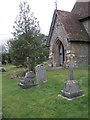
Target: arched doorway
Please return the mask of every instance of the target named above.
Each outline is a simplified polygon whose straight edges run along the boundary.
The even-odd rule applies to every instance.
[[[64,48],[62,43],[60,42],[59,54],[60,60],[60,65],[62,66],[64,63]]]
[[[59,39],[57,43],[58,45],[58,50],[59,58],[58,56],[59,62],[59,66],[62,66],[64,63],[64,47],[61,41]]]
[[[58,67],[63,65],[64,63],[64,56],[65,58],[64,51],[64,47],[62,42],[58,39],[53,45],[52,54],[52,62],[53,66]]]

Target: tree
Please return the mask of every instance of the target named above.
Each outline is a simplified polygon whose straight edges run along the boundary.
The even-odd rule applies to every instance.
[[[11,63],[10,55],[8,51],[8,44],[7,43],[3,43],[5,44],[0,45],[0,62],[2,62],[2,64],[6,64],[6,62],[9,63]]]
[[[2,60],[2,64],[11,63],[11,61],[10,54],[6,52],[2,53],[2,59],[1,62]]]
[[[11,59],[14,65],[18,66],[19,65],[24,65],[26,60],[26,57],[30,57],[32,70],[34,67],[38,62],[39,58],[41,58],[40,55],[41,57],[45,50],[44,50],[40,40],[40,31],[39,22],[37,22],[37,18],[35,18],[33,13],[31,13],[29,5],[28,6],[27,2],[22,2],[21,4],[20,2],[19,9],[20,7],[19,15],[16,19],[13,27],[15,31],[12,33],[14,37],[13,39],[9,41],[9,50],[11,57]]]

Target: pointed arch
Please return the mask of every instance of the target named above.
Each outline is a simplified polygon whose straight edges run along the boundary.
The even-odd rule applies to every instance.
[[[55,67],[59,66],[62,66],[64,64],[65,58],[65,48],[63,47],[65,47],[60,39],[57,38],[54,43],[53,46],[53,51],[52,49],[53,55],[53,66],[57,66]]]

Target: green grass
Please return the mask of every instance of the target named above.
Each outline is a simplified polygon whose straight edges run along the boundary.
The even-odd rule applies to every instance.
[[[25,71],[27,69],[21,68],[16,68],[15,66],[9,65],[11,66],[4,66],[4,67],[7,72],[3,73],[2,78],[3,78],[2,83],[2,104],[3,118],[87,118],[88,116],[88,69],[87,67],[81,68],[75,68],[74,71],[74,76],[75,80],[78,80],[80,85],[80,89],[82,90],[85,95],[85,96],[80,98],[74,99],[70,101],[66,100],[59,96],[57,95],[62,92],[61,91],[63,88],[64,84],[63,84],[68,78],[68,71],[67,69],[63,69],[54,71],[47,71],[47,82],[45,83],[41,83],[40,86],[35,87],[27,89],[23,89],[19,88],[17,84],[20,82],[21,78],[11,79],[11,77],[10,77],[13,73],[16,74],[16,73],[21,71]]]

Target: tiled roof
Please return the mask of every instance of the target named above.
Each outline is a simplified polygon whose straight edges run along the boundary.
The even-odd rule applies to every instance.
[[[90,1],[88,2],[76,2],[71,12],[77,14],[78,14],[79,18],[84,18],[89,16],[90,18]]]
[[[70,41],[88,41],[89,36],[88,35],[84,27],[78,19],[76,14],[72,14],[74,13],[63,11],[59,10],[57,11],[62,25],[66,33],[68,38],[69,38]]]
[[[89,11],[90,7],[90,2],[76,2],[71,12],[63,11],[59,10],[55,10],[52,21],[50,29],[48,38],[48,42],[46,43],[50,43],[51,38],[53,31],[54,26],[56,17],[57,15],[57,13],[60,19],[60,21],[63,27],[68,39],[71,41],[78,41],[76,42],[81,41],[90,42],[90,38],[83,25],[81,22],[81,20],[86,19],[84,18],[89,18],[90,16],[90,9]]]

